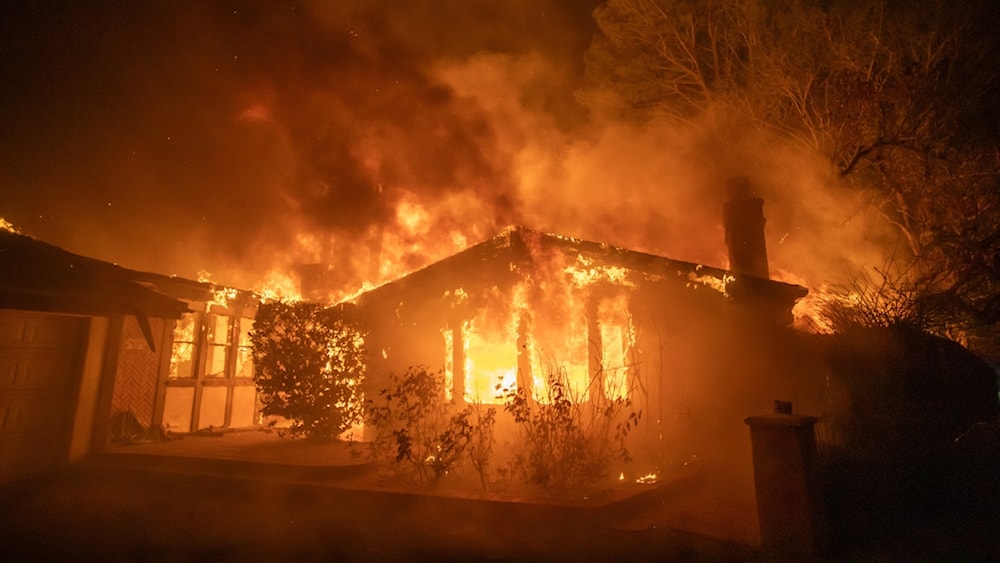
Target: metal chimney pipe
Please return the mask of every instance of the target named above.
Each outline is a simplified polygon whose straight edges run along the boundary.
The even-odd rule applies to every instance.
[[[769,279],[769,272],[764,229],[765,220],[762,212],[763,200],[754,195],[748,177],[735,177],[727,180],[728,201],[724,205],[724,217],[725,239],[729,252],[729,269],[736,274],[743,274],[765,279]]]

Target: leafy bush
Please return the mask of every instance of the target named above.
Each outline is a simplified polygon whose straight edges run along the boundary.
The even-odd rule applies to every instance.
[[[406,463],[421,483],[433,476],[434,481],[456,468],[467,455],[485,487],[485,474],[492,451],[495,409],[480,410],[479,405],[470,405],[460,410],[445,400],[443,375],[429,371],[424,367],[415,367],[408,370],[403,376],[391,375],[389,388],[381,390],[379,400],[369,402],[366,421],[376,428],[372,446],[376,458],[392,458],[397,463]]]
[[[303,435],[310,439],[331,440],[360,420],[363,410],[361,390],[365,369],[365,333],[341,308],[325,308],[319,304],[274,302],[260,305],[251,338],[256,383],[264,415],[282,417],[291,421],[290,433],[294,436]]]
[[[630,400],[625,398],[609,399],[602,395],[593,402],[582,402],[569,395],[564,374],[555,369],[547,376],[547,395],[540,401],[532,400],[528,391],[521,389],[506,393],[504,410],[512,415],[519,431],[515,445],[516,469],[527,483],[540,489],[550,496],[565,498],[577,493],[590,491],[609,476],[610,469],[614,461],[629,462],[630,456],[625,444],[628,433],[639,423],[641,412],[634,411]]]

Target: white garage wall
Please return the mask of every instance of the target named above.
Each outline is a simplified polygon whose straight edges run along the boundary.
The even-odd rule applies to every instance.
[[[91,450],[102,376],[104,365],[110,321],[105,317],[92,317],[90,323],[86,349],[69,450],[69,461],[77,460],[86,456]]]

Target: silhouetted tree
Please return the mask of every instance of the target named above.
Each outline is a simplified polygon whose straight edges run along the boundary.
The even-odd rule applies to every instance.
[[[1000,68],[995,62],[1000,56],[1000,12],[987,0],[936,2],[764,0],[609,0],[594,12],[600,31],[586,56],[590,85],[580,97],[599,114],[639,121],[660,120],[677,123],[739,123],[828,159],[835,182],[864,194],[881,217],[897,229],[905,243],[893,257],[900,270],[888,274],[899,283],[920,289],[912,294],[954,317],[953,322],[966,325],[1000,321]],[[723,114],[727,119],[704,119]]]

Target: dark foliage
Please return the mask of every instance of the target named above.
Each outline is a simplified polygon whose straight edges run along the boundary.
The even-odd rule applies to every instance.
[[[332,440],[360,420],[363,408],[361,390],[365,372],[365,334],[359,325],[346,317],[340,309],[324,307],[318,304],[273,302],[262,304],[258,310],[251,338],[255,368],[255,378],[264,416],[283,417],[291,422],[290,432],[294,435],[303,435],[311,439]]]
[[[886,255],[894,255],[904,277],[888,271],[891,279],[904,281],[897,289],[920,294],[919,314],[933,310],[950,324],[965,327],[1000,322],[1000,131],[997,126],[1000,101],[1000,67],[992,63],[1000,56],[1000,11],[989,1],[899,3],[886,0],[810,2],[739,0],[608,0],[594,12],[600,31],[586,57],[591,86],[581,97],[599,112],[644,122],[664,120],[681,127],[699,124],[739,153],[754,154],[764,140],[828,163],[824,181],[845,189],[845,198],[860,194],[879,223],[868,234],[895,233],[884,242]],[[744,146],[734,141],[734,123],[756,132]]]
[[[520,431],[515,447],[515,468],[526,482],[554,497],[567,498],[577,494],[586,494],[609,477],[610,468],[615,461],[629,462],[630,456],[624,440],[641,419],[641,412],[633,411],[629,399],[600,399],[597,403],[574,400],[568,392],[563,377],[557,370],[549,374],[547,382],[547,396],[540,402],[531,397],[522,389],[506,392],[504,410],[512,415]]]
[[[397,464],[405,463],[422,484],[431,476],[435,482],[444,475],[454,470],[468,457],[478,474],[485,489],[487,483],[486,474],[493,446],[493,429],[496,410],[471,404],[459,410],[452,402],[444,400],[444,377],[423,367],[412,367],[402,376],[391,374],[388,387],[380,391],[379,398],[368,402],[366,422],[376,428],[371,450],[376,459],[392,458]]]
[[[915,515],[944,515],[976,500],[968,493],[978,487],[995,496],[997,480],[981,479],[995,463],[995,423],[999,411],[996,373],[987,365],[953,341],[898,327],[857,329],[826,338],[834,376],[845,383],[850,393],[851,411],[820,419],[819,444],[830,515],[839,533],[850,536],[868,533],[869,526],[888,525],[894,516],[909,520]],[[983,440],[989,442],[992,449],[982,447]]]

